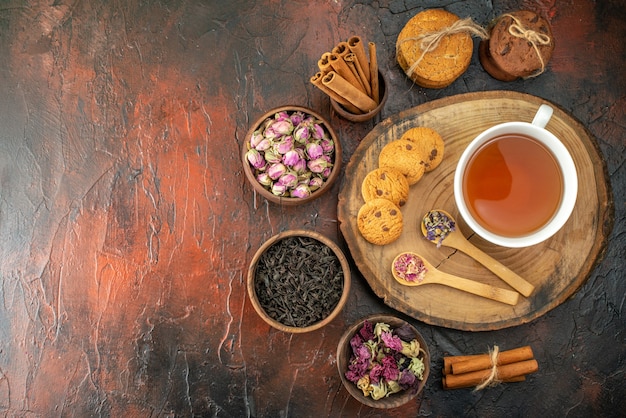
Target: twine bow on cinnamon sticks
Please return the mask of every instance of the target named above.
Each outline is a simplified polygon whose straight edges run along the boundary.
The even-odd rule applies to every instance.
[[[310,82],[350,112],[356,114],[368,113],[376,108],[380,102],[379,91],[378,65],[376,55],[376,45],[369,41],[367,53],[361,37],[353,36],[346,41],[340,42],[329,52],[325,52],[318,62],[319,72],[310,78]]]
[[[505,382],[519,382],[525,380],[525,375],[538,371],[538,364],[534,357],[531,347],[526,346],[506,351],[500,351],[497,345],[487,354],[482,354],[458,356],[444,356],[444,366],[442,382],[444,389],[453,389],[475,387],[476,391]]]

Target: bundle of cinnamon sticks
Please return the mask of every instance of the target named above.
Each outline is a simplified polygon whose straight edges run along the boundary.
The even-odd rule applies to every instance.
[[[525,380],[525,375],[538,371],[538,364],[534,357],[530,345],[510,350],[498,352],[494,346],[495,353],[470,355],[452,356],[444,357],[444,367],[442,380],[444,389],[454,389],[472,387],[479,389],[502,382],[519,382]]]
[[[347,40],[339,43],[329,52],[324,52],[318,62],[319,71],[310,79],[311,83],[321,90],[351,113],[358,114],[368,113],[376,108],[380,102],[379,91],[378,65],[376,55],[376,45],[369,41],[367,53],[363,42],[359,36],[353,36]]]

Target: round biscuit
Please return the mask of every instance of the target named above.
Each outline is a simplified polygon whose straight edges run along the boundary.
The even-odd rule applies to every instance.
[[[430,172],[440,165],[443,159],[445,146],[444,141],[440,134],[432,128],[424,127],[416,127],[410,129],[403,134],[401,138],[409,140],[415,143],[423,157],[421,162],[424,166],[426,172]]]
[[[381,150],[379,156],[379,167],[384,168],[389,167],[395,169],[404,174],[410,186],[416,183],[423,177],[425,167],[420,163],[424,159],[418,148],[413,142],[406,139],[396,139],[386,144]]]
[[[378,198],[383,198],[392,201],[396,206],[401,207],[406,203],[409,195],[409,185],[407,179],[402,173],[395,169],[390,167],[384,167],[375,169],[369,172],[364,179],[361,186],[362,197],[366,202]]]
[[[365,203],[359,210],[357,216],[357,226],[364,239],[373,244],[378,245],[385,245],[394,241],[400,237],[403,229],[403,217],[399,208],[391,201],[384,199],[374,199]]]

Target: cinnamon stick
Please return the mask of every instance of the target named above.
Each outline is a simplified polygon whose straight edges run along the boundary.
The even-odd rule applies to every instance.
[[[503,383],[516,383],[525,381],[526,379],[525,375],[520,375],[522,376],[516,376],[506,379],[499,380]],[[442,384],[444,389],[459,389],[463,387],[449,387],[446,381],[447,380],[447,376],[443,376],[442,379]],[[465,386],[467,387],[471,387],[475,385],[468,385],[470,386]]]
[[[467,359],[462,361],[454,362],[451,365],[452,374],[461,374],[480,370],[489,369],[493,366],[491,356],[490,354],[480,354],[473,358]],[[515,363],[520,361],[533,359],[533,352],[530,346],[525,346],[519,348],[498,352],[496,363],[497,366]]]
[[[322,72],[318,72],[313,76],[311,77],[310,82],[331,98],[341,105],[345,107],[348,111],[352,113],[359,114],[364,113],[347,100],[323,84],[322,80],[324,76]]]
[[[331,51],[333,53],[343,58],[346,54],[350,53],[349,45],[347,42],[343,41],[337,44]]]
[[[452,374],[452,364],[468,360],[478,358],[484,354],[476,354],[474,355],[467,355],[449,356],[445,356],[443,359],[444,364],[443,375]]]
[[[366,80],[369,80],[371,76],[369,67],[368,60],[365,50],[364,44],[359,36],[353,36],[347,40],[348,47],[352,53],[354,53],[360,65],[364,72]],[[371,61],[371,54],[370,59]]]
[[[365,74],[355,54],[350,53],[345,55],[344,59],[349,66],[354,69],[361,85],[365,90],[366,94],[371,97],[371,88],[369,82],[369,78]]]
[[[330,89],[347,100],[362,111],[364,112],[368,112],[376,108],[377,104],[371,98],[333,71],[331,71],[322,78],[322,83]]]
[[[358,88],[363,92],[367,94],[367,93],[358,76],[358,75],[353,72],[346,61],[347,54],[343,57],[342,57],[332,52],[329,56],[329,61],[332,68],[336,73],[345,79],[353,85]]]
[[[333,69],[332,68],[330,62],[330,57],[331,53],[327,52],[325,52],[318,61],[318,67],[320,71],[324,74]]]
[[[371,97],[376,103],[380,103],[379,80],[379,75],[375,44],[372,42],[368,42],[369,58],[369,71],[370,75]]]
[[[491,373],[491,369],[486,369],[467,373],[459,374],[449,374],[443,377],[443,381],[444,389],[453,389],[470,387],[479,385],[490,377]],[[496,369],[498,381],[502,381],[536,372],[538,369],[538,364],[536,360],[532,359],[499,366]]]

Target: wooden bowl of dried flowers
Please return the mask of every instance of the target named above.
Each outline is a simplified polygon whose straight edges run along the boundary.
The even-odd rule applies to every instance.
[[[343,385],[356,400],[370,407],[384,409],[399,407],[415,398],[424,388],[430,372],[430,354],[425,341],[415,327],[400,318],[391,315],[377,314],[359,320],[345,331],[338,343],[337,356],[337,366]],[[376,351],[376,356],[371,354]]]
[[[271,202],[288,206],[304,204],[321,196],[332,187],[341,170],[342,150],[339,139],[327,120],[313,110],[298,106],[282,106],[269,111],[257,119],[247,133],[242,148],[242,161],[245,175],[255,191]]]
[[[255,310],[266,323],[279,330],[292,333],[305,333],[321,328],[333,320],[343,308],[349,295],[351,280],[351,275],[348,261],[341,249],[331,240],[317,232],[305,230],[291,230],[277,234],[262,244],[255,254],[248,268],[247,279],[248,296]]]

